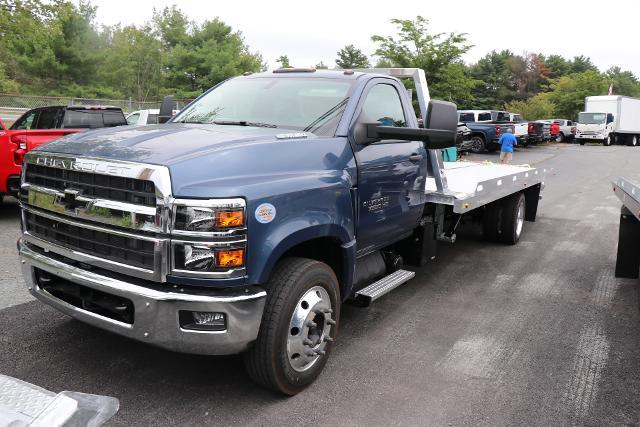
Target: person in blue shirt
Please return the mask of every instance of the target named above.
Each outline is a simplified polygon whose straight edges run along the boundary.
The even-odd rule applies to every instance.
[[[500,137],[499,142],[501,146],[500,159],[500,163],[505,164],[510,164],[513,158],[513,146],[517,144],[517,138],[513,135],[513,131],[511,128],[507,128],[507,131]]]

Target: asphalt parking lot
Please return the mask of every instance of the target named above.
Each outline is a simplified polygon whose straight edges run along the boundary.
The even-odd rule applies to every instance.
[[[531,163],[548,170],[537,222],[527,224],[520,244],[512,247],[482,242],[475,228],[469,226],[455,245],[441,244],[438,262],[418,270],[416,278],[364,309],[348,305],[343,309],[339,341],[323,374],[315,384],[294,398],[284,398],[254,386],[246,375],[240,357],[213,358],[178,354],[158,349],[81,324],[30,298],[23,286],[15,250],[19,222],[16,204],[9,202],[0,209],[0,372],[55,391],[70,390],[108,395],[120,398],[121,409],[110,425],[201,425],[205,424],[276,425],[310,424],[339,425],[542,425],[575,424],[602,425],[640,423],[640,320],[636,281],[613,278],[620,203],[611,190],[610,181],[621,174],[640,181],[640,147],[555,144],[516,152],[514,163]],[[485,154],[469,157],[497,161],[497,155]]]

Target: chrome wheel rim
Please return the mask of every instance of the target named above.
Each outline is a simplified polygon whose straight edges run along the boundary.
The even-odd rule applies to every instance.
[[[524,203],[521,201],[518,206],[517,217],[516,230],[516,234],[519,238],[522,231],[524,222]]]
[[[315,286],[310,289],[298,300],[290,321],[287,342],[287,355],[291,368],[298,372],[305,372],[317,363],[320,357],[324,355],[327,344],[331,340],[330,331],[335,322],[332,318],[333,309],[330,297],[326,289],[320,286]]]
[[[632,146],[636,146],[637,144],[637,136],[633,136],[632,139]]]

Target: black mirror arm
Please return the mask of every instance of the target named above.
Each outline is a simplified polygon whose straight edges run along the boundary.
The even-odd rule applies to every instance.
[[[441,149],[455,146],[456,132],[447,130],[414,128],[403,127],[381,126],[375,123],[366,124],[368,137],[378,139],[390,139],[410,141],[422,141],[426,149]]]

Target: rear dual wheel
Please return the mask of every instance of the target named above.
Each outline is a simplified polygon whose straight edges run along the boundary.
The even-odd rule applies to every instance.
[[[524,193],[518,193],[506,198],[493,202],[486,206],[483,218],[483,234],[485,239],[489,241],[499,241],[503,243],[512,245],[517,244],[521,236],[524,226],[526,203]]]
[[[315,380],[322,371],[332,349],[338,326],[340,296],[338,282],[334,272],[328,265],[318,261],[302,258],[288,258],[278,264],[267,287],[267,298],[258,337],[255,344],[243,355],[248,374],[254,381],[263,386],[287,395],[295,395]]]

